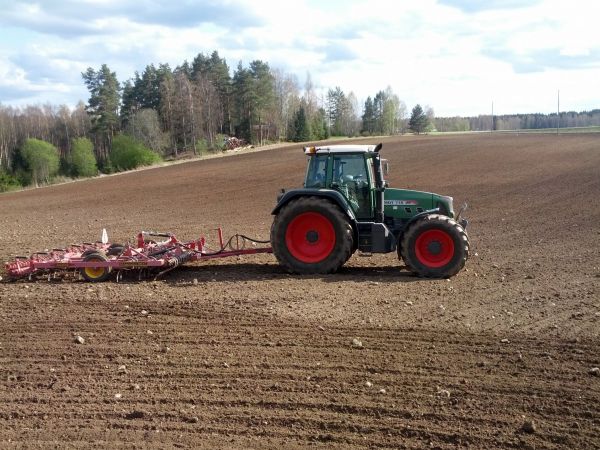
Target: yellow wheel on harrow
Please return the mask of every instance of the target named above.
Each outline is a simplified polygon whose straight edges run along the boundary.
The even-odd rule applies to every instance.
[[[81,268],[81,274],[83,278],[87,281],[92,282],[101,282],[106,280],[109,276],[111,271],[111,267],[95,267],[85,267]],[[85,256],[83,260],[85,262],[105,262],[109,259],[103,254],[99,252],[95,252]]]

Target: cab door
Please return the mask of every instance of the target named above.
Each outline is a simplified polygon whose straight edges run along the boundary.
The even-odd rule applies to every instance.
[[[373,218],[373,196],[371,195],[372,179],[372,168],[370,172],[363,154],[332,154],[332,178],[331,187],[339,191],[346,199],[350,205],[358,219],[368,220]]]

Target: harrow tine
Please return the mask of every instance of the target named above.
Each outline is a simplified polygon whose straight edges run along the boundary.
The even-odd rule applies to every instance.
[[[160,272],[154,277],[153,281],[157,281],[159,277],[161,277],[165,274],[171,271],[177,267],[178,266],[172,266],[174,267],[170,267]]]

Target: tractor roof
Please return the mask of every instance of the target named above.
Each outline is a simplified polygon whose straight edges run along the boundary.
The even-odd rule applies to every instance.
[[[370,153],[376,151],[376,145],[329,145],[331,146],[308,147],[304,147],[305,154],[326,153]]]

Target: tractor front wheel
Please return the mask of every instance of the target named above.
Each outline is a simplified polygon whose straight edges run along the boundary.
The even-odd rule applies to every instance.
[[[431,214],[419,219],[408,227],[403,235],[399,251],[400,255],[410,270],[419,276],[433,278],[448,278],[457,274],[464,266],[469,254],[469,243],[468,236],[462,226],[452,219],[446,216],[435,214]]]
[[[85,267],[81,268],[81,274],[83,278],[87,281],[92,282],[103,282],[109,277],[110,273],[110,267],[95,267]],[[100,252],[95,252],[84,255],[83,262],[107,262],[108,258],[104,254]]]
[[[280,264],[289,272],[303,274],[317,273],[322,274],[335,272],[350,258],[354,245],[353,232],[351,224],[345,214],[333,203],[325,199],[317,197],[300,197],[284,206],[274,220],[271,230],[271,240],[273,251]]]

